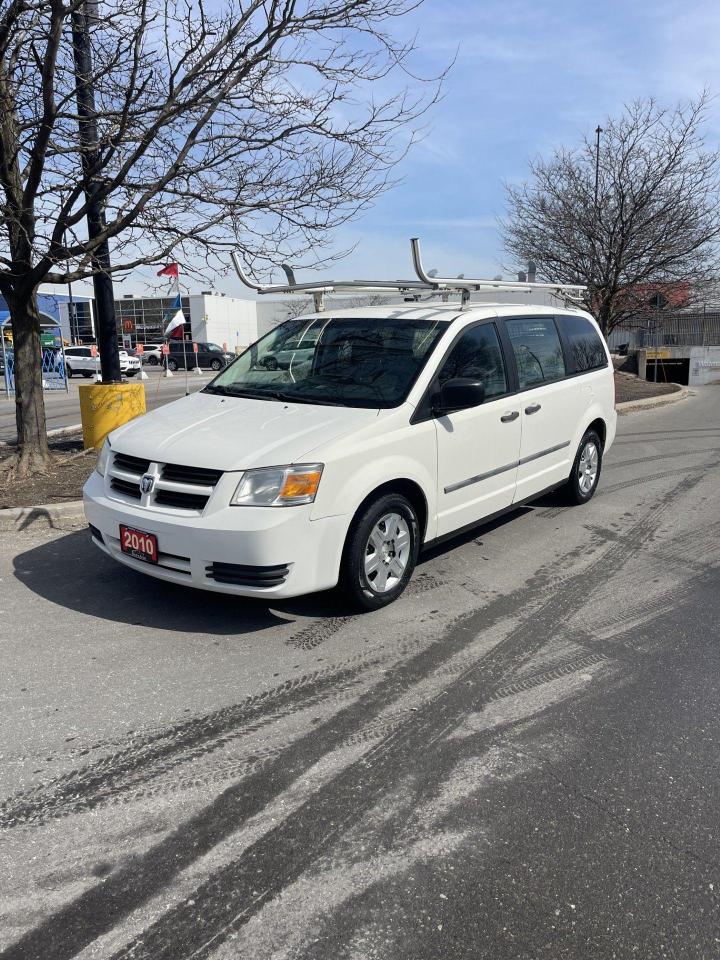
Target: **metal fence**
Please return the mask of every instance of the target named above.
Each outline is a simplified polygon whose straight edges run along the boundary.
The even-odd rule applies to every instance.
[[[67,374],[63,347],[59,349],[43,348],[42,353],[42,384],[44,390],[68,390]],[[8,349],[1,335],[0,339],[2,343],[2,351],[0,355],[0,364],[2,372],[6,397],[15,392],[15,371],[14,350]]]
[[[703,312],[661,314],[657,317],[645,317],[624,321],[613,330],[607,340],[612,351],[625,344],[630,349],[654,348],[664,346],[713,346],[720,345],[720,312]]]

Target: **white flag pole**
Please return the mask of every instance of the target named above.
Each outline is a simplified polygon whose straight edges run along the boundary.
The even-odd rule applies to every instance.
[[[187,358],[187,343],[184,332],[184,325],[183,323],[182,332],[183,352],[184,360],[185,380],[186,396],[189,395],[188,373]],[[179,266],[178,268],[178,275],[176,279],[176,294],[180,301],[180,309],[182,313],[182,308],[179,277]]]

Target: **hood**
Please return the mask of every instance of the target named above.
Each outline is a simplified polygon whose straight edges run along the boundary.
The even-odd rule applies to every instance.
[[[127,454],[150,460],[229,471],[290,463],[301,462],[304,454],[320,445],[354,431],[377,419],[378,410],[292,403],[279,401],[225,397],[198,392],[154,410],[117,429],[109,436],[113,448]]]

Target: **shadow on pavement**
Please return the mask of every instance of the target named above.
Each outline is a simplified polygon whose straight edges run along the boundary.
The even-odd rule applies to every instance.
[[[326,618],[346,614],[338,597],[329,592],[291,600],[279,601],[271,607],[263,601],[203,591],[147,577],[112,560],[92,544],[89,533],[83,530],[50,541],[18,555],[15,560],[14,571],[15,577],[36,594],[62,607],[107,620],[168,630],[217,634],[249,633],[291,621],[298,617]]]
[[[422,551],[418,560],[418,566],[433,560],[466,544],[474,541],[513,521],[523,515],[532,512],[532,507],[523,505],[512,509],[492,519],[472,526],[462,532],[454,534],[446,539],[432,543]]]

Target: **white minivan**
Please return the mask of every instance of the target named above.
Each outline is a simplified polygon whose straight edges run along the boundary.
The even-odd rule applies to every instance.
[[[483,304],[413,303],[396,306],[334,309],[286,321],[250,347],[200,391],[149,413],[112,432],[84,489],[85,510],[94,543],[112,557],[133,569],[174,583],[249,597],[286,598],[342,585],[354,606],[369,611],[394,601],[406,588],[421,548],[561,486],[572,503],[585,504],[597,490],[603,457],[616,435],[613,371],[608,350],[593,317],[579,309]]]

